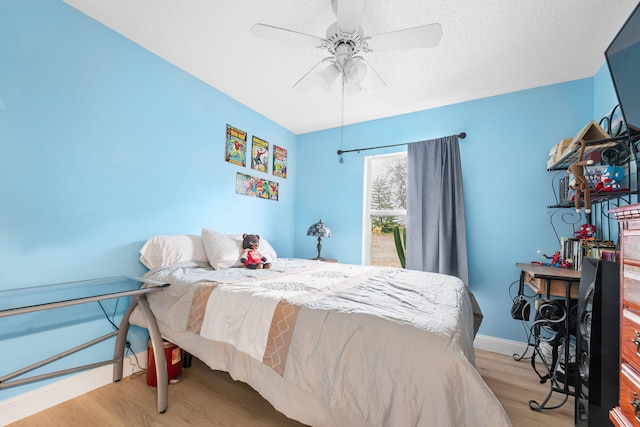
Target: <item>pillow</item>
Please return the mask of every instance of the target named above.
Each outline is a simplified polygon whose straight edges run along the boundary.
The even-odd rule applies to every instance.
[[[160,235],[148,239],[140,250],[140,260],[149,270],[159,267],[187,261],[208,262],[201,235]]]
[[[215,270],[232,267],[240,267],[244,265],[239,261],[243,251],[242,245],[243,239],[242,234],[226,234],[203,228],[202,231],[202,238],[207,257],[211,265]],[[260,236],[260,244],[258,249],[263,256],[267,257],[270,262],[277,258],[277,254],[275,250],[266,239]]]
[[[204,228],[202,228],[202,238],[207,258],[212,267],[217,270],[235,266],[242,266],[239,260],[242,253],[242,237],[228,235]]]

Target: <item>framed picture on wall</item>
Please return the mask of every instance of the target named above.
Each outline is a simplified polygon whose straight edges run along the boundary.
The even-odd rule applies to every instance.
[[[273,168],[272,175],[282,178],[287,178],[287,150],[283,148],[274,145],[273,150]]]
[[[237,172],[236,177],[236,193],[238,194],[265,199],[277,201],[279,198],[279,184],[262,178],[249,175]]]
[[[257,170],[261,172],[268,173],[269,153],[269,143],[255,136],[252,136],[252,148],[251,169]]]
[[[225,161],[244,167],[246,164],[246,145],[247,133],[241,130],[227,124],[226,133],[225,156]]]

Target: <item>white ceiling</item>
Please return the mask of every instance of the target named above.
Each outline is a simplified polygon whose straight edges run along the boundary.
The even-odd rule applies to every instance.
[[[292,89],[292,85],[328,53],[324,50],[288,46],[255,38],[250,31],[254,23],[264,23],[322,37],[335,18],[329,0],[65,0],[65,2],[224,93],[297,134],[381,118],[551,84],[593,76],[605,62],[604,51],[636,5],[638,0],[489,0],[475,1],[453,0],[366,0],[361,25],[368,36],[436,22],[442,25],[443,37],[436,48],[364,53],[365,58],[388,84],[387,90],[381,94],[361,93],[345,98],[342,106],[340,84],[328,92],[315,86],[303,92]]]

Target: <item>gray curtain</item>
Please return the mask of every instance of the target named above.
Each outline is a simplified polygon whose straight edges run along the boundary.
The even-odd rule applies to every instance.
[[[458,277],[468,286],[468,272],[462,174],[458,136],[447,137],[408,144],[407,175],[407,221],[406,268],[417,270],[447,274]],[[472,293],[471,298],[474,314],[474,329],[476,333],[482,319],[482,313]]]
[[[443,138],[408,144],[407,175],[407,249],[406,267],[410,269],[442,273],[459,277],[464,283],[468,285],[468,276],[462,174],[458,139],[457,135]]]

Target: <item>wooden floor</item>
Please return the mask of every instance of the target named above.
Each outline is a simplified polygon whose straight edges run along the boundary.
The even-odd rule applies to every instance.
[[[234,381],[225,373],[210,370],[201,362],[194,358],[192,367],[183,371],[182,381],[169,385],[169,410],[164,414],[156,414],[155,388],[147,387],[144,375],[110,384],[55,407],[14,423],[11,427],[43,426],[52,427],[68,427],[165,426],[169,427],[186,426],[303,426],[279,413],[246,384]],[[512,357],[484,351],[476,350],[476,365],[479,372],[504,406],[512,421],[514,427],[573,427],[573,397],[569,398],[562,408],[540,412],[530,410],[528,404],[531,398],[541,403],[548,394],[549,386],[540,384],[528,361],[515,362]],[[550,403],[559,402],[555,397]]]
[[[553,393],[546,407],[552,407],[558,405],[566,398],[566,402],[559,408],[551,410],[534,411],[529,408],[529,401],[534,400],[541,404],[550,392],[549,382],[540,385],[539,378],[531,366],[530,360],[515,361],[512,357],[485,351],[476,350],[476,368],[502,404],[509,416],[514,427],[569,427],[574,426],[574,397],[557,393]]]

